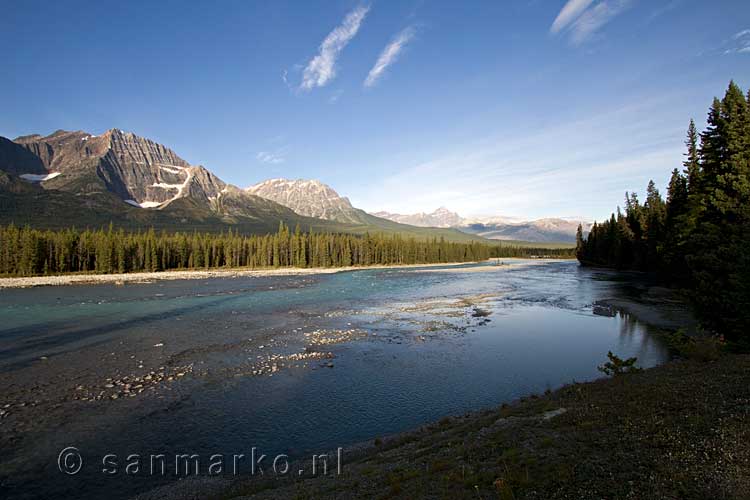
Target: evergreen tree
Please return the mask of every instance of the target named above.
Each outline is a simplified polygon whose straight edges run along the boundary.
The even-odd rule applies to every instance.
[[[689,124],[686,143],[687,148],[686,159],[683,163],[684,167],[684,172],[687,176],[688,182],[694,186],[698,186],[699,182],[701,166],[700,165],[698,145],[699,138],[694,121],[691,119]]]
[[[583,234],[583,229],[581,224],[579,224],[576,233],[576,256],[579,261],[585,260],[585,244]]]
[[[649,182],[645,204],[641,205],[636,194],[626,194],[624,215],[613,216],[602,224],[594,224],[588,237],[577,243],[577,256],[582,263],[640,270],[657,271],[663,279],[691,288],[696,312],[705,327],[723,334],[733,341],[750,344],[750,257],[747,251],[750,246],[750,92],[747,99],[736,83],[731,82],[722,100],[715,98],[709,110],[706,130],[698,135],[694,122],[690,122],[687,135],[684,174],[674,168],[670,181],[666,203],[661,197],[653,182]]]

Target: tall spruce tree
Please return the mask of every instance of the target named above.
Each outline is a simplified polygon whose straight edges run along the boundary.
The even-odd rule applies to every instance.
[[[691,215],[696,224],[691,233],[690,249],[686,259],[691,270],[696,291],[695,296],[697,311],[706,325],[735,339],[743,337],[743,329],[747,327],[750,315],[746,284],[742,280],[747,273],[745,256],[748,246],[748,204],[750,200],[750,187],[748,183],[748,146],[750,139],[747,116],[747,102],[742,91],[733,81],[722,100],[715,99],[709,113],[707,130],[702,134],[700,153],[703,173],[701,185],[690,195],[701,202],[693,208]]]
[[[642,270],[657,270],[664,279],[691,288],[696,313],[707,329],[724,335],[735,342],[750,345],[750,210],[750,91],[747,96],[731,81],[723,99],[714,98],[709,110],[706,129],[699,135],[692,119],[688,129],[683,173],[674,168],[670,181],[665,203],[653,183],[649,184],[646,199],[642,206],[635,194],[626,194],[625,214],[600,224],[594,224],[588,237],[577,244],[577,254],[581,263]]]

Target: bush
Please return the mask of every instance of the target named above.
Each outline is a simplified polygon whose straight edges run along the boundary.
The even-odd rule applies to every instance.
[[[628,373],[634,373],[642,371],[642,369],[635,366],[637,359],[635,356],[624,360],[615,355],[610,350],[607,355],[609,361],[598,367],[598,370],[609,376],[619,376]]]

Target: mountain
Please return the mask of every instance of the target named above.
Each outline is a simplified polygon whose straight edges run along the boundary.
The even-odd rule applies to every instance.
[[[299,192],[314,193],[321,206],[315,208],[316,202],[306,211],[302,205],[295,206],[299,212],[273,200],[227,184],[203,166],[192,165],[167,147],[132,133],[113,128],[98,136],[81,131],[57,131],[49,136],[29,135],[10,140],[0,136],[0,224],[30,225],[41,228],[82,227],[101,227],[109,224],[133,230],[151,227],[162,230],[239,231],[245,233],[266,233],[275,231],[281,221],[291,227],[298,225],[305,230],[361,234],[367,232],[395,233],[422,238],[443,237],[451,241],[484,241],[481,237],[449,229],[445,230],[418,228],[378,218],[354,207],[328,187],[314,181],[300,181]]]
[[[347,224],[354,232],[367,232],[407,233],[419,237],[442,237],[450,241],[467,241],[467,237],[478,241],[485,240],[481,237],[452,228],[423,227],[391,220],[371,214],[353,206],[347,198],[341,196],[329,186],[316,180],[307,180],[271,179],[249,187],[245,191],[278,203],[300,215],[316,217],[333,222]]]
[[[592,224],[578,219],[549,218],[527,221],[515,218],[497,216],[466,219],[458,214],[442,207],[431,213],[420,213],[405,215],[386,212],[377,212],[373,215],[397,222],[423,227],[455,228],[463,232],[495,240],[507,240],[552,243],[550,242],[569,243],[574,242],[578,225],[582,224],[584,232],[588,232]]]
[[[137,135],[112,128],[99,136],[80,131],[71,132],[60,130],[48,136],[32,135],[19,137],[12,141],[0,137],[0,169],[10,176],[0,188],[2,207],[0,222],[50,227],[114,224],[130,228],[153,227],[164,229],[226,229],[230,226],[238,226],[246,231],[274,231],[280,221],[293,224],[300,222],[300,216],[285,207],[245,192],[224,182],[204,167],[191,165],[169,148]],[[317,220],[302,221],[325,230],[331,227]],[[23,192],[19,191],[19,179],[30,184]]]
[[[591,224],[585,221],[571,220],[556,218],[549,218],[523,222],[504,222],[500,221],[488,222],[474,221],[457,228],[462,231],[489,239],[500,240],[516,240],[534,242],[558,242],[571,243],[575,241],[578,225],[581,224],[585,233],[589,231]]]
[[[450,211],[443,206],[431,213],[421,213],[405,215],[386,212],[376,212],[373,215],[397,222],[422,227],[433,227],[446,228],[459,226],[463,225],[463,219],[456,213]]]
[[[192,166],[169,149],[150,140],[113,128],[98,137],[81,131],[69,132],[60,130],[46,137],[35,135],[20,137],[12,141],[41,162],[41,170],[37,164],[33,171],[21,172],[18,164],[10,171],[29,181],[44,183],[45,189],[54,189],[82,195],[106,191],[117,195],[126,203],[142,208],[162,207],[180,198],[189,196],[216,199],[226,185],[204,168]]]
[[[267,199],[274,201],[291,209],[298,214],[306,216],[348,223],[362,223],[362,213],[353,207],[347,197],[342,197],[329,186],[316,180],[306,180],[302,179],[292,180],[280,178],[263,181],[245,189],[246,192]]]

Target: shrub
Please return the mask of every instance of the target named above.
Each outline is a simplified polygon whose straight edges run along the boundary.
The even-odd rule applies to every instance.
[[[637,359],[635,356],[624,360],[615,355],[610,350],[607,355],[609,361],[598,367],[598,370],[609,376],[619,376],[628,373],[634,373],[642,371],[642,369],[635,366]]]

